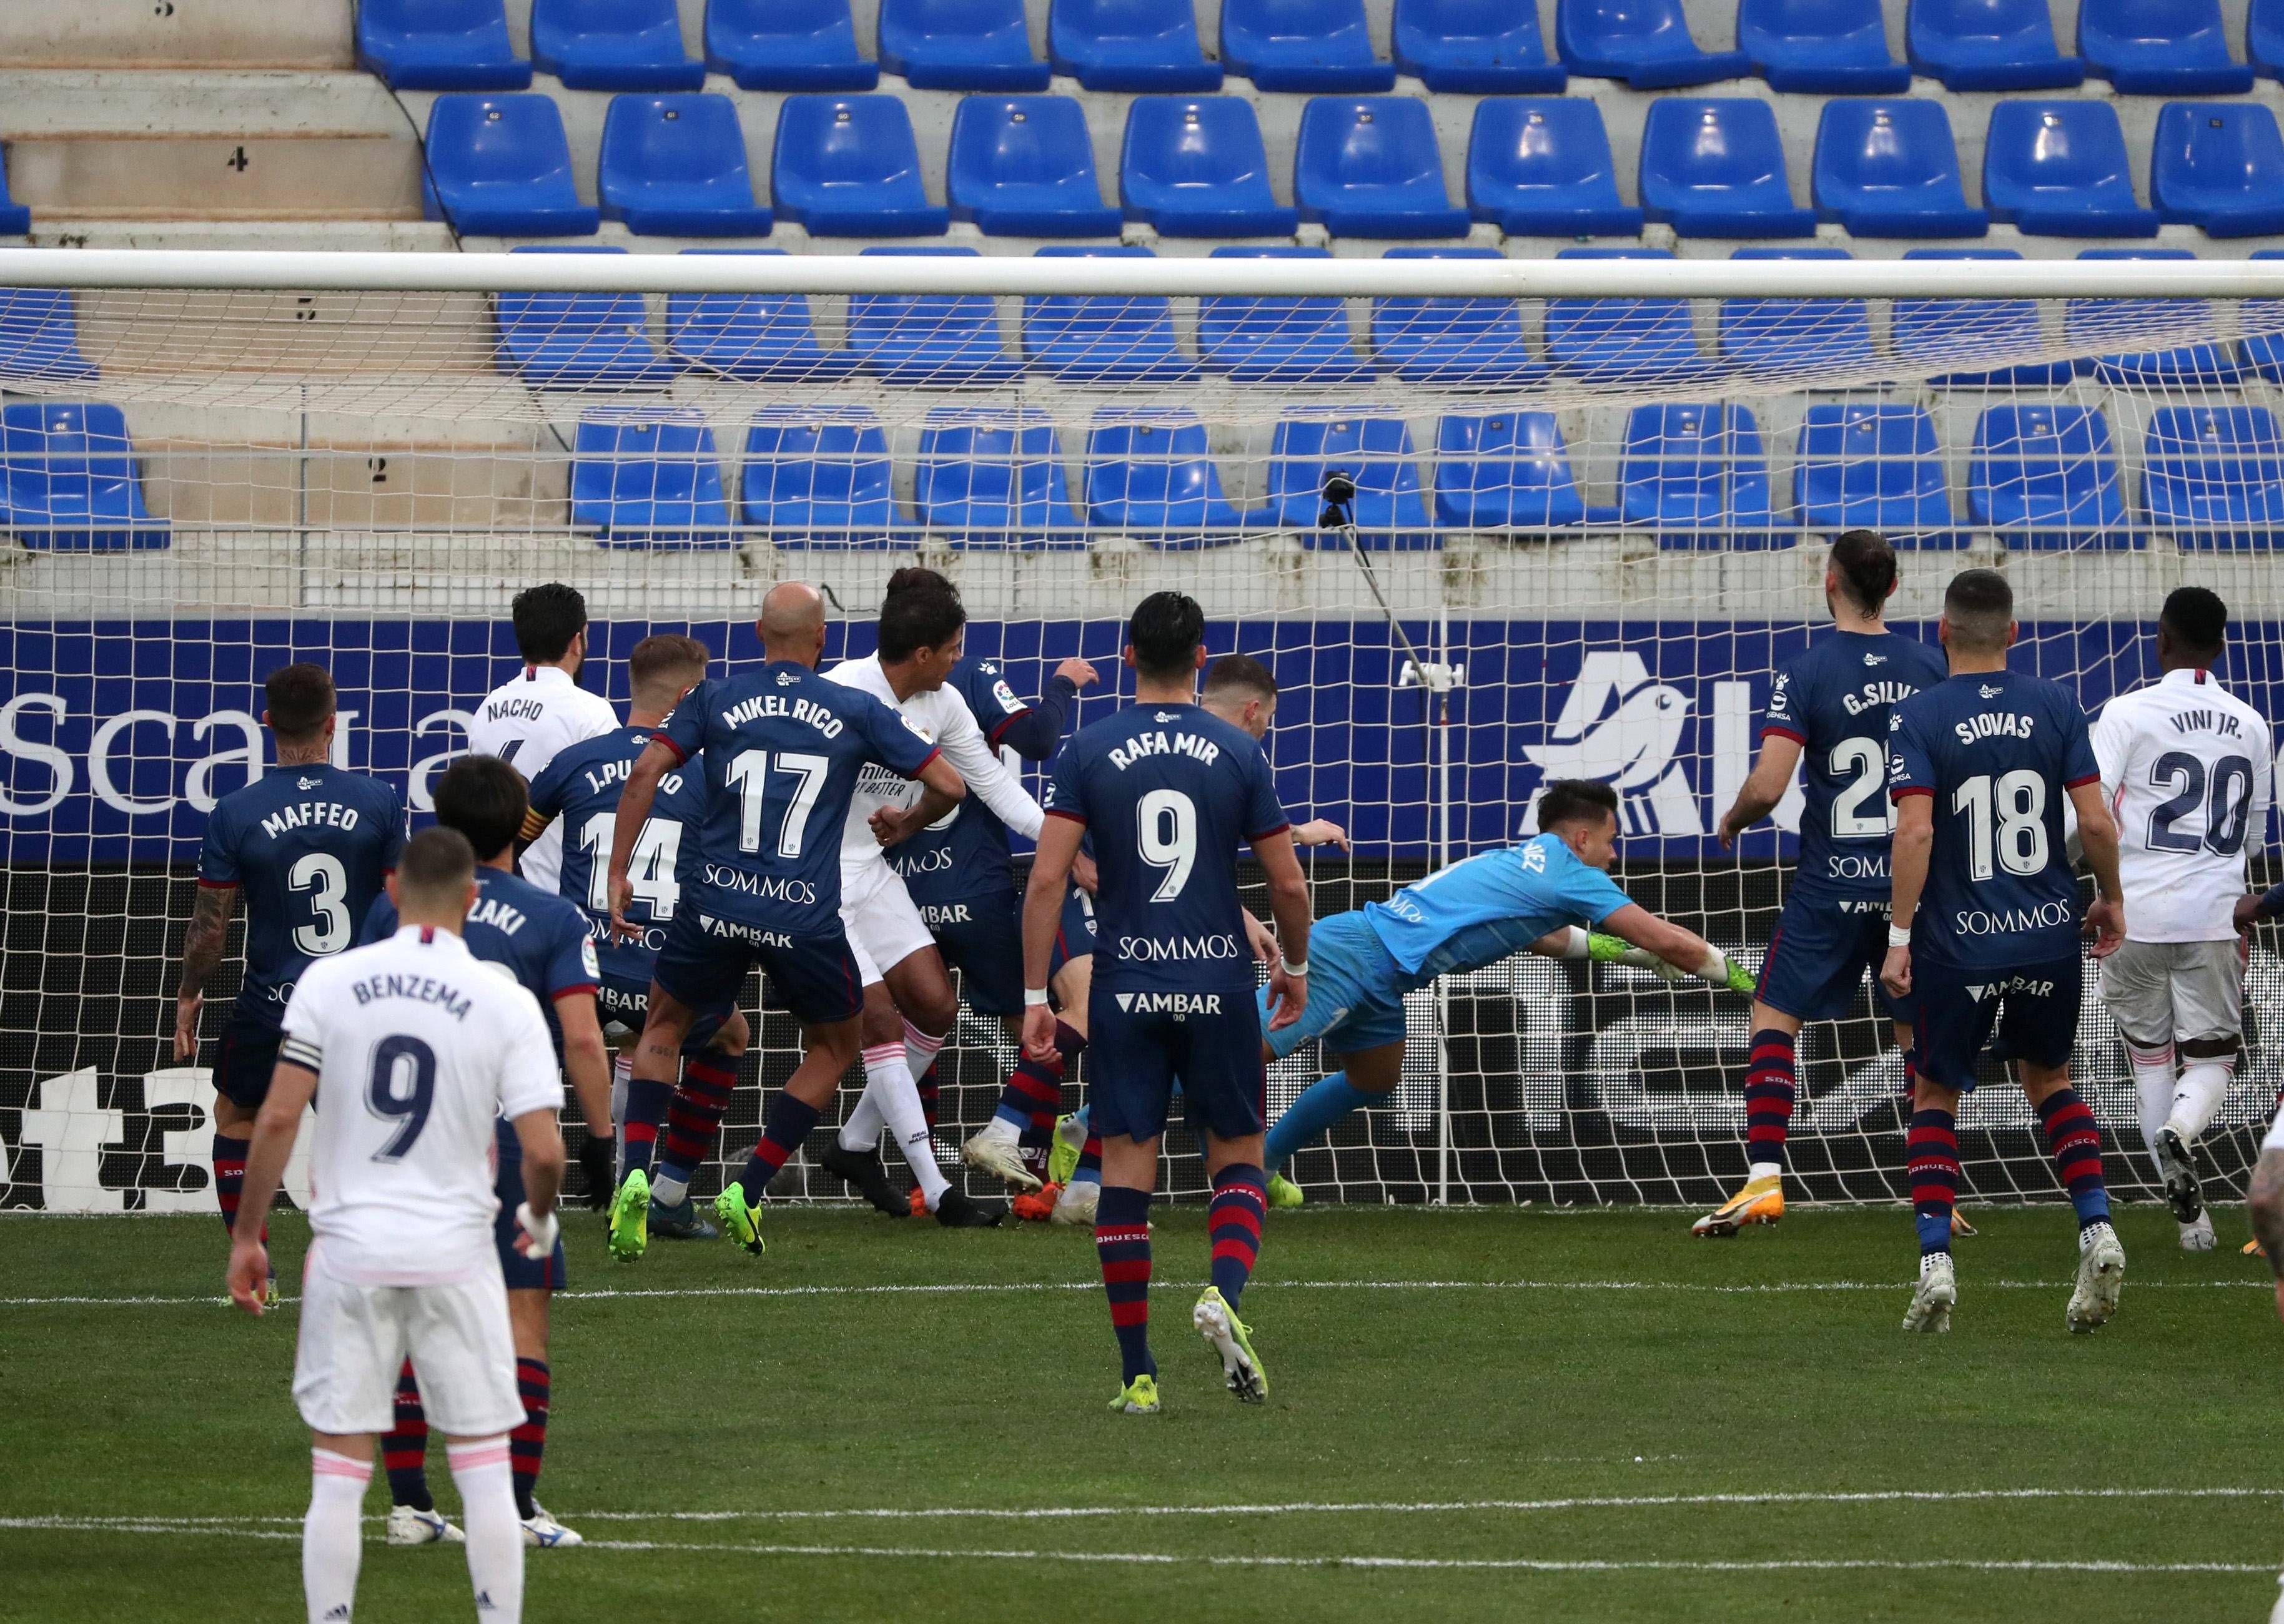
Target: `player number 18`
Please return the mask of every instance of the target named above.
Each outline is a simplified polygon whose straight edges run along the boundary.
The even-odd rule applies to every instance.
[[[1969,816],[1969,874],[1975,882],[1991,879],[1998,868],[2018,877],[2043,873],[2048,860],[2048,839],[2044,822],[2046,792],[2045,778],[2036,770],[2022,768],[1996,777],[1983,775],[1964,781],[1955,791],[1952,810]]]

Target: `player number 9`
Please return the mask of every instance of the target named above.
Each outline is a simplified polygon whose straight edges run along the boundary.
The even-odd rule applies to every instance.
[[[367,1107],[382,1120],[397,1120],[400,1124],[394,1135],[372,1158],[377,1163],[400,1160],[412,1147],[425,1128],[434,1100],[437,1065],[434,1052],[426,1042],[416,1036],[399,1035],[384,1039],[376,1048],[367,1093]]]
[[[1193,868],[1196,850],[1196,819],[1194,804],[1188,795],[1177,790],[1161,788],[1146,792],[1138,805],[1138,831],[1139,854],[1145,863],[1166,871],[1150,900],[1170,902],[1180,895]]]

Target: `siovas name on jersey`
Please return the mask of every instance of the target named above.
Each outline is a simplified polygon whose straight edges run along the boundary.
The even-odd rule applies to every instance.
[[[1117,992],[1115,996],[1122,1011],[1139,1014],[1168,1013],[1178,1018],[1192,1014],[1220,1014],[1223,1009],[1219,994],[1177,992]]]
[[[1971,745],[1982,739],[2002,737],[2021,739],[2028,739],[2033,731],[2034,717],[2022,713],[1983,713],[1962,720],[1954,725],[1954,732],[1963,745]]]

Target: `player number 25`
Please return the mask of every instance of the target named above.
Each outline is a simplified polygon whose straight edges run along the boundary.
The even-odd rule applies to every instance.
[[[731,760],[724,777],[739,790],[741,812],[739,849],[747,853],[760,853],[771,774],[794,781],[789,800],[786,801],[774,847],[775,855],[788,860],[801,857],[807,822],[825,785],[831,765],[826,758],[810,754],[746,750]]]
[[[1157,788],[1144,794],[1138,807],[1138,836],[1139,855],[1145,863],[1164,871],[1151,901],[1171,902],[1180,895],[1193,871],[1196,852],[1196,814],[1193,801],[1185,792],[1169,788]]]
[[[1870,738],[1848,738],[1838,742],[1828,757],[1828,771],[1836,777],[1854,774],[1853,780],[1834,797],[1831,809],[1831,834],[1836,838],[1883,837],[1893,833],[1896,811],[1885,794],[1888,760],[1881,743]],[[1867,814],[1863,808],[1876,797],[1878,804]]]
[[[351,922],[347,902],[347,874],[340,859],[325,853],[309,853],[298,859],[287,871],[287,886],[293,893],[307,894],[312,916],[311,923],[294,928],[292,938],[297,949],[314,957],[337,954],[350,945]]]
[[[2035,769],[2022,769],[1996,777],[1983,775],[1965,780],[1955,791],[1952,810],[1969,816],[1969,874],[1975,882],[1992,878],[1997,866],[2015,876],[2036,876],[2047,867],[2048,840],[2044,821],[2046,796],[2045,778]]]

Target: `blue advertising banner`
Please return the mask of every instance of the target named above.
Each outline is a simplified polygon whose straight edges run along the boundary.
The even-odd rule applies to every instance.
[[[1452,622],[1445,660],[1461,672],[1448,705],[1412,683],[1410,661],[1382,621],[1276,621],[1213,627],[1215,652],[1236,647],[1268,660],[1284,690],[1269,747],[1289,808],[1349,824],[1361,855],[1403,859],[1428,855],[1439,806],[1450,805],[1452,839],[1465,851],[1511,839],[1528,826],[1536,790],[1546,777],[1580,776],[1615,782],[1623,795],[1625,855],[1647,859],[1712,855],[1710,830],[1748,770],[1772,676],[1819,629],[1798,622],[1568,621],[1482,619]],[[245,782],[264,759],[260,682],[275,667],[304,658],[327,664],[341,690],[339,759],[399,783],[419,816],[435,773],[465,745],[465,722],[480,697],[517,669],[512,637],[504,621],[277,620],[30,622],[0,625],[0,861],[17,864],[189,861],[215,799]],[[2027,625],[2014,663],[2071,683],[2088,708],[2156,675],[2150,627],[2132,621]],[[1033,694],[1059,660],[1083,653],[1104,675],[1081,705],[1081,724],[1111,708],[1131,684],[1118,665],[1118,622],[1064,621],[974,624],[970,649],[1005,659],[1013,685]],[[653,630],[693,631],[735,665],[761,657],[752,626],[622,621],[598,625],[587,685],[622,701],[627,651]],[[2284,625],[2239,627],[2223,676],[2266,715],[2284,710]],[[1764,858],[1789,847],[1790,802],[1745,848]],[[870,624],[837,628],[832,658],[870,649]],[[1428,623],[1404,628],[1423,659],[1437,660]]]

